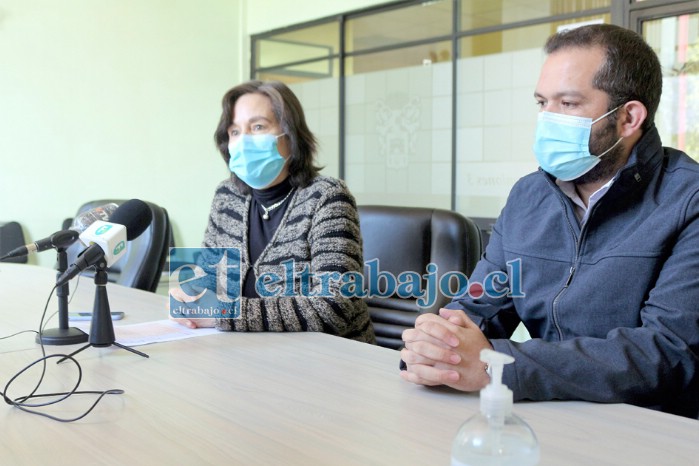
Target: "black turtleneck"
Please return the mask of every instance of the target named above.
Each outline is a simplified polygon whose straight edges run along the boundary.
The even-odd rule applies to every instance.
[[[285,198],[293,188],[288,177],[284,181],[272,187],[260,190],[252,189],[252,199],[249,211],[248,251],[251,265],[255,263],[274,235],[290,203],[291,195],[280,205],[269,212],[269,220],[263,219],[264,210],[261,206],[269,207]],[[242,296],[249,298],[258,298],[259,296],[255,289],[256,277],[252,267],[250,267],[245,278],[243,285]]]

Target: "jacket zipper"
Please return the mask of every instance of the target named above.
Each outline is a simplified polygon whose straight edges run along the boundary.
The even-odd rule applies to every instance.
[[[569,270],[569,274],[563,287],[557,294],[553,302],[553,320],[561,342],[563,339],[562,331],[560,327],[557,312],[557,306],[560,298],[567,289],[573,280],[577,265],[579,261],[579,257],[582,243],[586,235],[587,227],[595,211],[602,200],[601,198],[592,208],[589,212],[586,223],[581,227],[580,236],[576,238],[572,225],[571,226],[569,216],[566,216],[570,230],[576,242],[575,252],[571,266]]]
[[[568,276],[564,285],[555,296],[552,305],[552,319],[559,337],[559,341],[563,341],[563,333],[559,322],[557,308],[560,299],[571,283],[574,277],[576,270],[576,266],[578,262],[580,249],[587,227],[587,225],[599,202],[595,204],[589,213],[587,221],[582,227],[579,238],[576,235],[574,229],[571,223],[570,218],[567,214],[566,201],[562,194],[555,187],[549,178],[546,177],[548,182],[557,194],[561,203],[567,222],[571,234],[575,242],[575,253],[570,267]]]
[[[576,269],[576,265],[578,264],[580,248],[586,233],[588,224],[598,206],[603,200],[602,198],[593,206],[587,217],[587,221],[581,228],[580,236],[576,237],[575,232],[566,211],[566,201],[563,194],[557,188],[554,182],[542,171],[542,175],[545,176],[550,186],[557,194],[562,205],[571,234],[576,242],[575,253],[570,269],[568,277],[562,289],[556,295],[552,304],[552,319],[561,342],[563,337],[557,314],[557,306],[560,299],[563,294],[572,282]],[[632,169],[629,167],[625,167],[619,173],[617,180],[626,172]],[[634,177],[638,183],[641,181],[640,176],[637,171]]]
[[[568,287],[572,280],[576,269],[574,264],[570,266],[568,277],[563,287],[557,294],[552,304],[552,315],[554,324],[559,337],[559,341],[563,341],[562,331],[560,327],[558,317],[557,310],[559,299]]]

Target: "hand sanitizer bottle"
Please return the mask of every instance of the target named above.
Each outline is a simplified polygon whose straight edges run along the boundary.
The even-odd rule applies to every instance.
[[[502,384],[503,365],[514,362],[514,357],[485,348],[480,354],[480,358],[491,370],[491,383],[480,391],[480,412],[474,415],[461,426],[452,444],[451,459],[451,466],[480,466],[511,465],[522,466],[535,465],[539,462],[540,454],[538,442],[532,429],[520,418],[512,413],[513,399],[512,391]]]

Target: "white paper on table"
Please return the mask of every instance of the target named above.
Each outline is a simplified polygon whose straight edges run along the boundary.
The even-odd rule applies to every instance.
[[[115,338],[116,342],[126,346],[136,346],[178,340],[195,337],[210,335],[219,332],[214,328],[201,328],[191,329],[170,320],[162,320],[135,324],[117,325],[114,326]],[[90,321],[84,322],[71,322],[71,325],[81,328],[89,333],[90,325]]]

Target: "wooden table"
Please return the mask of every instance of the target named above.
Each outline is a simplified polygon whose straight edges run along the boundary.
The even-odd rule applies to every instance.
[[[77,357],[83,367],[83,390],[125,389],[124,395],[108,395],[89,416],[75,423],[63,424],[7,406],[0,408],[0,464],[138,464],[335,465],[448,465],[451,442],[460,424],[478,409],[478,397],[445,389],[422,388],[402,381],[397,371],[398,352],[319,333],[222,333],[213,335],[138,347],[150,355],[148,360],[118,348],[88,348]],[[514,410],[533,427],[541,443],[542,465],[580,464],[699,465],[699,422],[628,405],[605,405],[582,402],[517,403]],[[159,316],[167,298],[113,285],[110,298],[116,307],[129,302],[129,316],[142,310]],[[3,351],[0,340],[0,385],[41,354],[36,347]],[[62,389],[75,383],[75,366],[50,364],[45,391]],[[73,398],[47,411],[67,418],[84,411],[94,398],[87,396]],[[11,392],[15,396],[24,395],[36,379],[29,375]],[[0,289],[6,302],[44,300],[45,296],[6,299],[4,284]],[[0,323],[0,334],[6,334],[10,319],[5,312]],[[1,282],[10,266],[0,265]]]

